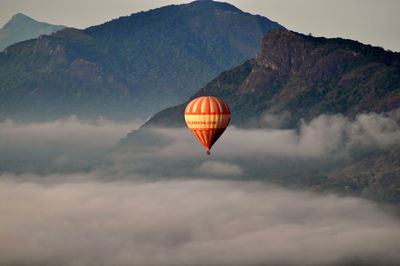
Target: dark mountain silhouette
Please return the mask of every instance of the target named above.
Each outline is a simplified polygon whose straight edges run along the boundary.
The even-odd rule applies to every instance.
[[[8,47],[0,56],[0,106],[1,120],[8,117],[22,119],[46,119],[75,114],[88,117],[103,115],[112,118],[130,119],[141,116],[145,117],[167,106],[171,106],[186,99],[213,77],[222,71],[233,67],[256,55],[261,38],[270,30],[283,27],[265,18],[245,13],[230,4],[210,1],[197,1],[189,4],[168,6],[135,14],[82,30],[68,28],[49,36],[45,36]]]
[[[45,34],[49,34],[65,28],[65,26],[48,24],[49,23],[39,22],[21,13],[18,13],[11,18],[0,30],[0,52],[8,46],[18,42],[39,37],[41,35]]]

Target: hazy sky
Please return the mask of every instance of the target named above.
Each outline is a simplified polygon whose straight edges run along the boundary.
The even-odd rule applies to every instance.
[[[311,33],[315,36],[340,37],[355,39],[365,43],[381,46],[390,50],[400,51],[400,17],[397,13],[400,9],[400,0],[308,0],[304,1],[294,0],[226,0],[244,11],[265,16],[279,23],[292,30],[305,33]],[[84,28],[93,25],[99,24],[117,17],[166,5],[186,3],[191,1],[171,0],[153,0],[149,1],[119,0],[108,1],[100,0],[89,0],[85,1],[75,0],[64,1],[58,0],[0,0],[0,25],[5,24],[13,14],[21,12],[38,20],[80,28]]]

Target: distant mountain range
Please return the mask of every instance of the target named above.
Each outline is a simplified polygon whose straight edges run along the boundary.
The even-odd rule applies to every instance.
[[[380,48],[362,44],[353,40],[317,38],[282,29],[272,31],[266,35],[261,44],[257,57],[231,70],[224,72],[198,91],[193,97],[208,95],[220,97],[229,104],[233,114],[231,123],[241,127],[255,127],[263,115],[286,115],[286,126],[295,128],[300,119],[310,120],[322,114],[335,114],[340,113],[350,117],[365,112],[383,112],[392,110],[400,107],[400,53],[390,52]],[[158,113],[147,122],[146,126],[166,126],[171,127],[184,126],[182,113],[187,102],[180,105],[166,109]]]
[[[59,25],[54,25],[42,22],[39,22],[21,13],[18,13],[11,18],[0,30],[0,51],[13,44],[19,42],[39,37],[40,35],[49,34],[60,30],[66,27],[65,26]]]
[[[227,3],[208,1],[196,1],[185,5],[173,5],[135,14],[82,30],[68,28],[51,35],[20,43],[7,48],[0,55],[0,119],[11,118],[22,120],[41,120],[52,119],[75,114],[82,117],[96,117],[100,115],[115,119],[130,119],[140,117],[147,117],[163,108],[182,102],[222,71],[232,68],[255,56],[261,39],[271,29],[283,28],[282,26],[264,17],[248,14]]]

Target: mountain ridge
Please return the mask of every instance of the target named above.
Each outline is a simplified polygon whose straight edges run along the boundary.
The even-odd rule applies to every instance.
[[[381,48],[362,44],[356,41],[337,38],[329,39],[321,37],[317,38],[285,30],[273,30],[263,38],[257,57],[229,71],[223,73],[197,92],[192,98],[207,95],[219,97],[223,99],[230,105],[232,112],[237,114],[231,118],[234,125],[246,127],[251,126],[250,122],[261,119],[263,114],[271,114],[278,115],[284,112],[289,112],[291,117],[290,125],[294,128],[300,119],[310,120],[323,113],[341,113],[352,117],[362,112],[383,112],[392,110],[400,107],[400,53],[386,51]],[[185,103],[160,112],[147,122],[145,126],[184,126],[183,118],[173,118],[162,114],[183,112]]]
[[[17,119],[53,119],[74,114],[84,117],[105,116],[114,119],[130,119],[149,116],[164,107],[173,105],[187,98],[210,79],[222,71],[237,65],[256,54],[260,39],[272,28],[282,28],[282,26],[263,17],[251,15],[240,10],[229,4],[211,1],[213,2],[194,2],[182,5],[172,5],[144,12],[137,13],[82,30],[68,29],[14,46],[8,47],[0,56],[0,95],[2,99],[0,106],[3,115],[0,119],[10,118]]]

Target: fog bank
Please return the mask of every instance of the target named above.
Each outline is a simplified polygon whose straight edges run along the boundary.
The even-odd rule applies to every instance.
[[[345,262],[364,262],[394,264],[400,263],[399,247],[400,237],[400,223],[370,202],[354,198],[342,198],[332,195],[322,196],[309,193],[291,191],[255,182],[243,182],[200,180],[176,180],[156,182],[97,182],[95,174],[68,177],[48,176],[48,180],[55,179],[76,181],[50,184],[33,175],[20,178],[31,181],[15,182],[16,176],[3,174],[0,179],[0,216],[0,265],[155,265],[328,265]]]

